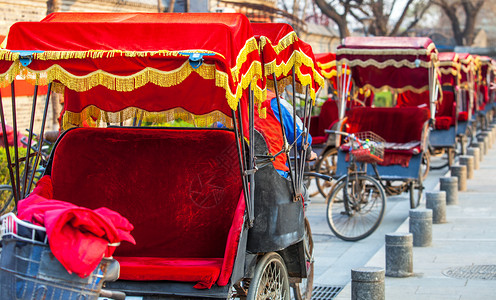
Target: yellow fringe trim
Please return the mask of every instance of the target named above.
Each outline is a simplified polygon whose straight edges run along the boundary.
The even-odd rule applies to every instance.
[[[7,71],[4,73],[0,74],[0,88],[3,88],[9,86],[10,84],[20,72],[22,67],[19,61],[14,61]]]
[[[380,87],[375,87],[369,84],[365,84],[362,88],[371,90],[375,93],[383,91],[388,91],[392,92],[401,93],[408,91],[410,91],[416,93],[421,93],[426,91],[429,90],[429,86],[427,86],[420,88],[416,88],[410,85],[406,86],[402,88],[394,88],[388,85],[384,85]]]
[[[450,75],[457,76],[459,74],[459,70],[451,68],[440,68],[440,72],[445,75]]]
[[[141,119],[143,122],[162,123],[168,123],[180,119],[196,127],[209,127],[215,122],[220,122],[228,128],[233,128],[233,119],[219,111],[214,111],[204,115],[195,115],[181,108],[177,108],[161,112],[148,112],[134,107],[130,107],[118,112],[106,112],[101,110],[95,106],[89,106],[79,113],[75,113],[68,111],[64,113],[62,126],[64,130],[74,127],[81,127],[84,122],[92,127],[106,127],[107,123],[116,124],[124,123],[128,126],[132,126],[132,119],[137,118],[136,125]]]
[[[356,59],[356,60],[341,59],[339,62],[341,64],[345,64],[352,67],[357,66],[364,67],[373,66],[381,69],[392,66],[397,68],[404,67],[412,68],[417,68],[414,62],[412,62],[406,59],[398,61],[399,60],[390,59],[383,62],[379,62],[373,59],[368,59],[364,61]],[[432,61],[430,62],[421,61],[419,67],[429,68],[435,65]]]
[[[79,59],[85,59],[89,58],[93,59],[110,58],[123,56],[124,57],[143,57],[156,56],[169,57],[188,56],[180,53],[180,52],[191,53],[208,53],[217,55],[225,59],[225,57],[219,53],[216,52],[198,49],[188,49],[190,50],[178,51],[161,50],[151,51],[133,51],[111,50],[99,50],[77,51],[46,51],[39,53],[33,53],[33,58],[37,60],[47,61],[48,60],[56,60]]]
[[[361,48],[363,49],[344,48],[338,49],[336,54],[339,55],[347,54],[348,55],[406,55],[419,56],[428,55],[432,57],[433,53],[437,59],[437,52],[435,49],[435,44],[431,43],[426,49],[403,49],[399,48],[395,49],[373,49]]]

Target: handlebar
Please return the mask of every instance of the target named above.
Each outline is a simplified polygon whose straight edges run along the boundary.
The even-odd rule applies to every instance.
[[[118,291],[106,290],[102,289],[100,292],[100,296],[103,297],[112,299],[117,300],[125,300],[126,296],[126,294],[122,292]]]
[[[317,177],[326,181],[332,181],[333,178],[330,176],[318,173],[312,172],[304,172],[304,176],[310,176]]]

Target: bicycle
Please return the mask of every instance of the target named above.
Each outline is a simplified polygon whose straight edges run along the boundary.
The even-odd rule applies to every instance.
[[[345,132],[335,131],[333,132],[347,137],[348,141],[344,146],[349,148],[349,164],[347,168],[347,173],[338,179],[327,199],[327,221],[333,233],[341,239],[348,241],[357,241],[367,237],[373,233],[381,223],[384,216],[386,205],[386,194],[384,188],[378,180],[367,174],[367,164],[372,164],[376,171],[375,164],[382,161],[384,148],[382,138],[371,132],[365,132],[354,134],[349,134]]]

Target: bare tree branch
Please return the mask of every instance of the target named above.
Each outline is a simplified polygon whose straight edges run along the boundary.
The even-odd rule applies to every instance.
[[[408,0],[399,19],[397,21],[393,29],[390,33],[391,37],[392,36],[396,35],[407,14],[409,6],[412,4],[413,0]]]

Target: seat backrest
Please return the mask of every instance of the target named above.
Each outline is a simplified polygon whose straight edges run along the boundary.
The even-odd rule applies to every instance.
[[[318,130],[317,132],[318,136],[326,136],[325,130],[331,128],[329,128],[332,123],[339,119],[338,108],[337,101],[330,99],[323,104],[319,115]]]
[[[347,123],[349,127],[348,132],[353,133],[365,131],[371,131],[377,134],[386,140],[386,142],[401,143],[406,143],[412,141],[421,141],[425,122],[429,119],[429,112],[427,109],[415,107],[376,108],[364,107],[357,107],[348,111],[348,116]]]
[[[455,104],[455,95],[453,91],[443,90],[443,98],[441,102],[439,104],[436,112],[436,116],[440,116],[453,117],[455,116],[456,105]]]
[[[134,225],[133,235],[138,245],[122,244],[116,251],[115,256],[144,257],[218,257],[223,257],[229,230],[242,189],[234,132],[221,129],[206,129],[92,128],[76,128],[65,133],[54,149],[51,172],[55,199],[66,201],[93,209],[104,206],[120,213]]]

